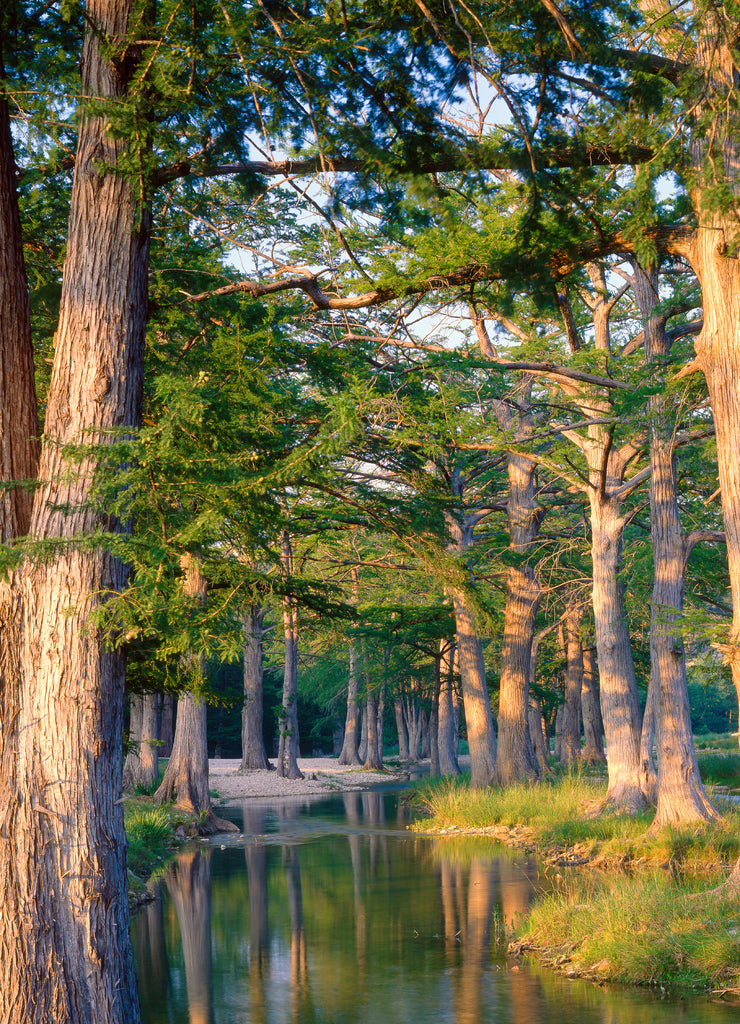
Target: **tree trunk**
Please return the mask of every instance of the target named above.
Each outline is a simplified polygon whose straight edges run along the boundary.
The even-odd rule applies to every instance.
[[[298,629],[298,609],[295,600],[288,595],[283,600],[283,616],[285,639],[285,652],[282,709],[280,717],[280,737],[277,770],[280,777],[291,779],[300,779],[304,777],[298,766],[297,760],[299,752],[298,738],[297,693]],[[284,529],[281,540],[281,559],[285,578],[289,579],[293,572],[293,550],[288,531]]]
[[[580,629],[583,613],[583,607],[571,599],[567,605],[563,624],[564,628],[563,638],[566,657],[565,684],[565,696],[562,743],[560,755],[561,764],[567,767],[574,767],[580,760],[581,692],[583,684],[583,662]]]
[[[242,756],[240,770],[267,770],[271,767],[264,744],[263,731],[263,691],[264,669],[263,663],[264,609],[257,605],[253,605],[243,613],[242,626],[244,640],[243,661],[243,681],[244,703],[242,713]]]
[[[530,693],[528,714],[530,735],[538,768],[538,772],[541,776],[549,770],[547,751],[547,745],[545,733],[545,724],[539,700]]]
[[[462,694],[471,763],[471,788],[480,788],[491,784],[494,777],[496,758],[496,743],[490,701],[488,693],[482,647],[467,595],[461,591],[453,591],[451,596],[455,613],[457,642]]]
[[[399,696],[394,697],[394,711],[399,747],[399,757],[401,761],[410,761],[410,753],[408,731],[406,727],[402,698]]]
[[[589,646],[583,646],[583,684],[581,697],[584,737],[583,760],[585,764],[605,764],[606,760],[604,752],[603,737],[603,728],[596,675],[596,663],[593,648]]]
[[[367,723],[367,748],[363,767],[366,769],[379,770],[383,768],[378,741],[378,702],[375,692],[368,690],[365,707],[365,719]]]
[[[368,731],[367,726],[367,718],[366,713],[362,709],[362,715],[360,731],[360,743],[358,749],[358,753],[361,764],[364,763],[367,752],[367,735]]]
[[[673,403],[668,408],[661,392],[651,396],[649,421],[651,470],[650,497],[654,576],[650,632],[651,666],[657,672],[654,699],[658,745],[658,798],[654,829],[667,824],[683,825],[712,820],[719,816],[705,793],[700,777],[692,735],[681,624],[683,610],[685,570],[692,543],[681,530],[677,498]],[[665,319],[654,314],[658,299],[658,274],[656,268],[646,273],[637,265],[633,285],[644,324],[646,362],[654,365],[668,357],[670,346],[665,330]]]
[[[145,692],[142,696],[142,715],[139,748],[139,783],[145,790],[149,790],[159,782],[159,762],[157,724],[158,694],[151,692]]]
[[[385,688],[383,685],[379,692],[377,700],[377,749],[379,759],[382,765],[384,754],[384,735],[385,713]]]
[[[478,634],[472,602],[469,594],[460,587],[451,587],[448,592],[452,602],[455,615],[458,659],[471,765],[471,788],[480,788],[490,785],[493,781],[496,764],[496,742],[490,700],[488,692],[481,640]],[[462,558],[471,547],[473,535],[473,522],[463,515],[460,521],[449,512],[445,518],[452,541],[448,548]],[[462,484],[453,480],[453,492],[462,499]]]
[[[443,639],[440,643],[440,690],[438,708],[438,750],[440,774],[444,776],[455,776],[461,774],[457,758],[457,749],[453,702],[454,692],[454,666],[455,644]]]
[[[425,708],[420,708],[420,724],[421,736],[420,753],[421,759],[429,759],[431,751],[430,738],[430,727],[429,716]]]
[[[498,719],[498,750],[494,782],[499,785],[507,785],[538,774],[528,723],[530,661],[536,613],[541,593],[532,571],[510,567],[508,572],[504,632],[501,659],[501,683]]]
[[[160,745],[160,756],[167,759],[171,753],[174,736],[175,700],[173,695],[168,693],[161,696],[160,723],[159,731]]]
[[[593,579],[592,594],[600,686],[601,705],[606,742],[606,754],[609,780],[606,802],[628,813],[634,813],[646,807],[640,781],[640,717],[634,666],[628,629],[623,585],[620,577],[623,521],[614,509],[614,500],[604,500],[601,494],[601,485],[597,476],[596,486],[589,490],[591,505]]]
[[[541,593],[533,570],[527,566],[511,566],[508,571],[501,663],[501,673],[498,720],[498,745],[495,782],[500,785],[508,785],[537,774],[537,766],[529,730],[529,692],[531,653],[536,615]],[[511,551],[523,556],[531,547],[538,533],[542,519],[542,512],[537,503],[535,489],[537,461],[517,453],[508,453],[507,460],[509,487],[508,510]],[[508,403],[497,406],[497,417],[503,429],[511,428],[512,423],[516,425],[516,436],[523,438],[531,431],[531,418],[518,411],[515,417]]]
[[[355,646],[350,644],[349,653],[349,670],[346,717],[343,742],[338,764],[343,765],[361,765],[358,747],[358,731],[360,710],[358,701],[359,689],[359,679]]]
[[[123,775],[123,786],[125,790],[134,790],[138,784],[140,762],[139,757],[143,710],[143,697],[139,694],[131,693],[129,703],[129,734],[128,739],[129,745],[124,764]]]
[[[653,806],[657,803],[658,787],[658,776],[653,758],[656,730],[655,695],[659,685],[657,664],[651,664],[651,670],[642,725],[640,749],[641,769],[641,785],[646,798]]]
[[[557,761],[561,761],[563,746],[563,734],[565,710],[562,704],[557,709],[555,718],[554,739],[554,745],[553,754]]]
[[[183,660],[183,668],[190,690],[182,694],[178,700],[177,719],[172,751],[163,779],[153,799],[159,804],[176,800],[176,806],[197,819],[199,833],[204,835],[237,830],[232,824],[216,817],[212,811],[209,787],[209,770],[207,744],[207,710],[205,702],[200,695],[205,677],[205,659],[203,655],[190,653]],[[207,583],[200,570],[199,559],[187,553],[181,559],[183,574],[183,591],[190,599],[200,604],[205,604]]]
[[[0,93],[0,309],[3,313],[0,317],[0,481],[35,480],[38,472],[39,435],[29,301],[29,292],[23,253],[23,241],[16,186],[16,174],[8,100]],[[16,488],[12,490],[0,489],[0,542],[4,543],[27,533],[33,507],[33,491]],[[0,26],[0,82],[5,80],[2,31]]]
[[[144,197],[133,195],[130,174],[115,171],[120,159],[135,160],[134,145],[109,129],[137,71],[137,47],[127,46],[127,60],[120,59],[130,16],[139,8],[132,0],[88,0],[80,95],[95,97],[95,110],[81,108],[60,311],[39,475],[29,533],[40,540],[59,539],[58,553],[33,565],[24,562],[9,585],[0,583],[0,701],[0,792],[4,840],[0,845],[0,886],[4,904],[0,920],[0,958],[5,974],[0,991],[0,1020],[13,1024],[34,1020],[62,1024],[132,1024],[140,1020],[130,941],[122,802],[123,651],[109,649],[100,630],[90,627],[90,617],[107,595],[121,592],[127,575],[120,561],[98,548],[69,546],[70,539],[115,527],[89,498],[97,463],[94,450],[81,462],[68,458],[66,446],[77,443],[115,445],[111,429],[135,428],[140,421],[143,350],[147,303],[149,220]],[[11,408],[30,401],[29,346],[20,341],[17,389]],[[11,473],[26,477],[30,464],[25,435]],[[0,193],[12,203],[13,189],[5,181]],[[11,299],[3,294],[3,323],[11,322],[4,303]],[[11,259],[19,257],[10,238]],[[22,530],[22,513],[12,530]],[[7,136],[1,145],[7,160]]]

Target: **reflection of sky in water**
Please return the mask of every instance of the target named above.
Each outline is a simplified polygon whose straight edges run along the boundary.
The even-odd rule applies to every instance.
[[[671,1003],[642,992],[611,993],[522,965],[507,965],[501,925],[524,913],[534,892],[547,886],[534,862],[491,846],[486,840],[415,837],[406,830],[406,815],[395,794],[377,792],[270,804],[249,800],[231,812],[245,834],[193,845],[164,876],[161,902],[149,905],[134,919],[133,934],[138,966],[144,1024],[458,1024],[725,1024],[738,1019],[734,1009],[706,1002]]]

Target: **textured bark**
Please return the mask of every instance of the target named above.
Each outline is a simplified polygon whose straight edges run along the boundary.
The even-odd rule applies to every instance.
[[[399,748],[399,757],[401,761],[409,761],[410,757],[410,753],[408,731],[406,725],[402,698],[399,696],[394,697],[394,712]]]
[[[478,788],[490,785],[493,781],[496,763],[496,741],[481,642],[477,629],[471,597],[463,588],[453,587],[449,589],[455,615],[458,664],[471,764],[471,788]],[[473,523],[463,515],[460,520],[451,514],[447,514],[447,525],[452,540],[448,549],[463,557],[472,543]],[[462,498],[461,485],[458,481],[453,481],[453,493],[460,492],[458,496]]]
[[[658,797],[654,829],[667,824],[686,825],[719,817],[703,789],[692,735],[681,624],[683,608],[685,569],[693,541],[682,532],[678,509],[673,412],[672,405],[667,408],[664,396],[659,393],[650,398],[651,524],[654,570],[650,634],[651,666],[655,676],[654,706],[658,744]],[[665,320],[654,313],[658,300],[658,275],[656,270],[646,274],[637,266],[633,285],[643,319],[646,359],[650,364],[668,356],[670,347],[665,331]]]
[[[365,707],[365,719],[367,723],[367,747],[363,764],[364,769],[380,770],[383,766],[379,743],[378,730],[378,700],[375,691],[368,690]]]
[[[3,819],[0,853],[0,959],[5,973],[0,991],[0,1018],[4,1023],[133,1024],[139,1017],[129,931],[122,803],[123,653],[110,650],[88,619],[105,595],[121,591],[127,572],[117,560],[97,549],[78,549],[62,544],[59,553],[35,565],[23,564],[9,588],[3,585],[1,679],[2,709],[0,803]],[[98,464],[93,451],[81,462],[69,462],[64,446],[82,441],[114,444],[109,428],[134,427],[139,423],[148,272],[149,218],[132,192],[129,176],[112,171],[128,147],[108,133],[109,112],[101,107],[125,98],[136,64],[136,49],[129,47],[127,62],[118,61],[134,0],[90,0],[86,5],[87,30],[81,60],[82,96],[96,96],[96,109],[81,111],[58,328],[39,473],[29,533],[41,539],[68,539],[117,525],[107,522],[90,500],[90,483]]]
[[[583,683],[583,661],[580,628],[583,615],[583,607],[574,601],[569,601],[563,621],[564,643],[566,658],[565,683],[565,698],[563,720],[562,744],[560,754],[560,763],[567,767],[574,767],[580,759],[581,694]]]
[[[644,808],[645,801],[640,782],[640,716],[633,659],[627,623],[623,584],[620,577],[623,522],[616,512],[614,500],[600,499],[598,489],[590,492],[591,504],[593,581],[592,592],[602,713],[606,742],[606,752],[609,782],[606,800],[618,809],[633,813]]]
[[[530,693],[528,713],[530,735],[539,774],[542,775],[549,770],[544,720],[539,700]]]
[[[508,572],[502,649],[498,725],[498,744],[495,780],[499,785],[508,785],[537,774],[537,766],[529,730],[529,680],[536,613],[542,596],[532,568],[511,566]],[[535,490],[536,462],[517,453],[510,453],[507,458],[509,485],[508,512],[511,551],[523,556],[530,548],[538,533],[543,514],[537,504]],[[504,430],[516,426],[516,437],[524,439],[531,429],[531,419],[518,409],[515,420],[510,405],[502,403],[497,417]]]
[[[659,684],[657,677],[657,665],[651,665],[651,670],[642,725],[640,748],[641,774],[641,785],[646,798],[653,805],[657,804],[658,784],[658,776],[653,756],[656,732],[655,694]]]
[[[532,571],[511,567],[508,572],[505,617],[501,661],[501,686],[499,700],[497,761],[494,781],[500,785],[508,785],[537,774],[537,766],[529,730],[529,678],[535,618],[541,592]]]
[[[297,760],[299,751],[297,705],[298,620],[298,605],[292,597],[286,596],[283,602],[283,617],[285,640],[285,652],[283,690],[277,770],[280,777],[291,779],[299,779],[304,777],[298,766]],[[281,562],[286,579],[293,574],[293,550],[288,531],[284,529],[281,540]]]
[[[244,640],[243,661],[243,683],[244,703],[242,713],[242,749],[241,770],[271,769],[264,743],[263,734],[263,684],[264,672],[263,663],[264,609],[257,605],[253,605],[244,611],[242,621],[242,628]]]
[[[129,704],[130,709],[129,720],[129,733],[128,737],[129,747],[126,756],[123,772],[123,787],[127,790],[133,790],[138,785],[139,765],[139,747],[140,743],[143,712],[143,702],[140,694],[131,694]]]
[[[439,701],[441,685],[441,658],[438,654],[435,660],[435,682],[432,700],[432,707],[429,718],[429,728],[428,732],[429,738],[430,776],[435,777],[440,776],[440,767],[438,738],[439,716]]]
[[[444,776],[455,776],[461,774],[457,758],[457,742],[453,701],[455,694],[454,671],[455,645],[443,639],[440,643],[440,689],[438,709],[438,750],[440,774]]]
[[[416,761],[421,757],[421,750],[423,727],[422,711],[416,691],[404,697],[404,714],[408,735],[409,760]]]
[[[339,759],[339,765],[361,765],[358,747],[358,739],[360,710],[358,701],[359,691],[359,680],[356,651],[354,645],[350,645],[349,652],[349,669],[346,716],[343,743]]]
[[[236,831],[234,824],[215,817],[211,805],[209,787],[209,772],[207,742],[207,710],[205,702],[198,694],[205,677],[205,659],[203,655],[189,654],[184,660],[184,669],[193,692],[185,692],[179,697],[175,733],[171,755],[161,783],[155,794],[155,801],[159,804],[176,800],[177,807],[198,819],[198,831],[205,835],[223,831]],[[181,560],[183,572],[183,591],[194,601],[205,604],[207,583],[200,570],[199,560],[191,555],[184,555]]]
[[[380,761],[383,762],[384,752],[384,735],[385,713],[385,687],[383,686],[378,693],[377,702],[377,748]]]
[[[606,760],[604,752],[603,737],[603,729],[596,672],[596,664],[593,647],[583,646],[583,684],[581,697],[584,737],[583,760],[585,764],[605,764]]]
[[[159,774],[159,762],[157,728],[158,694],[146,691],[142,696],[142,715],[139,748],[139,784],[148,790],[158,782]]]
[[[556,760],[560,761],[562,757],[563,741],[563,734],[565,710],[562,704],[557,709],[555,718],[554,739],[554,744],[553,753]]]
[[[430,736],[430,727],[429,716],[425,708],[421,708],[420,713],[421,736],[420,753],[422,759],[428,759],[431,753]]]
[[[23,244],[16,186],[16,177],[8,101],[0,92],[0,312],[0,474],[0,480],[35,480],[38,470],[39,448],[39,429],[35,388],[28,285],[23,254]],[[28,532],[33,504],[33,491],[20,489],[0,490],[0,542],[7,542]],[[0,81],[4,80],[3,41],[0,27]]]
[[[160,740],[160,755],[163,757],[169,757],[171,752],[174,736],[175,699],[172,694],[165,694],[161,696],[159,736]]]

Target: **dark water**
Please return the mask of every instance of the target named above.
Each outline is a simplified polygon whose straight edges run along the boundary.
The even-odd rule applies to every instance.
[[[250,800],[234,807],[230,814],[245,834],[196,844],[184,851],[160,882],[161,899],[145,908],[134,920],[133,935],[144,1024],[454,1024],[727,1024],[738,1019],[738,1010],[706,1000],[671,1001],[634,991],[607,991],[506,960],[506,929],[549,884],[534,862],[483,841],[416,837],[406,829],[407,817],[397,793],[375,791],[280,801]]]

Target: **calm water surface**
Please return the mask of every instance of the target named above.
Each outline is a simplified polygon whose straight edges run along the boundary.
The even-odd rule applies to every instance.
[[[672,1002],[634,991],[606,991],[506,960],[505,930],[549,884],[533,861],[480,840],[415,837],[406,830],[407,818],[398,793],[377,790],[325,798],[310,797],[279,801],[251,800],[232,807],[229,814],[244,834],[197,843],[184,850],[162,878],[160,898],[135,916],[133,935],[144,1024],[491,1024],[727,1024],[738,1019],[738,1009],[707,1001]]]

